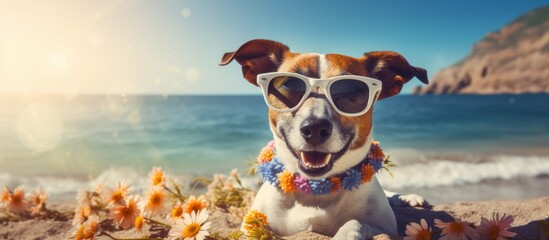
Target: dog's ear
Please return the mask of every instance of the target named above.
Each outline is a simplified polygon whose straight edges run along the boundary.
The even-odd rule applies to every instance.
[[[234,52],[229,52],[224,54],[221,60],[220,67],[229,64],[234,58],[241,65],[244,78],[249,82],[257,86],[257,80],[256,78],[258,74],[269,72],[275,72],[282,62],[284,53],[289,51],[289,48],[285,45],[281,43],[269,40],[261,39],[257,39],[244,43],[239,49]]]
[[[382,81],[382,90],[379,99],[390,97],[398,94],[401,90],[404,84],[414,77],[418,78],[422,83],[428,84],[427,72],[424,68],[415,67],[409,64],[403,56],[395,52],[389,51],[376,51],[374,52],[369,52],[364,54],[363,59],[365,68],[369,72],[371,76]]]

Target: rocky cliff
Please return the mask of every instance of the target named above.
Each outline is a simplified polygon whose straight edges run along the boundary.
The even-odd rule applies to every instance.
[[[414,94],[489,94],[512,93],[549,93],[549,5],[525,14],[496,32],[490,33],[474,46],[472,51],[466,58],[455,64],[436,73],[431,84],[414,89]]]

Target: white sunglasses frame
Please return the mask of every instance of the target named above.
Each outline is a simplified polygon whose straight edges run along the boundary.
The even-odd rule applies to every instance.
[[[360,116],[368,112],[381,93],[382,85],[382,81],[374,78],[355,75],[342,75],[324,79],[312,78],[297,73],[287,72],[270,72],[257,75],[257,82],[261,89],[266,103],[270,109],[279,112],[292,112],[299,108],[308,97],[310,95],[312,87],[319,87],[323,88],[324,94],[335,111],[342,115],[353,117]],[[350,80],[357,80],[363,82],[368,85],[369,91],[369,96],[368,103],[365,109],[356,113],[350,113],[344,112],[337,108],[332,99],[331,94],[327,93],[333,83],[339,80]],[[288,109],[279,109],[271,105],[268,100],[268,90],[270,81],[276,77],[280,77],[281,76],[288,76],[298,78],[305,81],[306,89],[304,95],[297,105]]]

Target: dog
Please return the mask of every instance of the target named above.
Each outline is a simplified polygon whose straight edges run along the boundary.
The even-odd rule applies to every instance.
[[[360,163],[368,153],[372,144],[373,112],[373,102],[397,95],[401,90],[404,84],[414,77],[427,85],[428,81],[426,70],[409,64],[405,58],[396,52],[386,51],[369,52],[358,58],[335,54],[299,53],[291,52],[287,46],[279,42],[262,39],[255,39],[244,44],[234,52],[224,53],[220,65],[224,66],[235,60],[241,65],[244,78],[252,84],[262,87],[266,101],[269,106],[269,121],[274,140],[277,158],[290,173],[296,173],[309,180],[321,179],[343,173]],[[251,207],[260,211],[267,216],[270,230],[279,235],[286,236],[293,235],[303,231],[312,231],[338,239],[368,239],[381,233],[397,235],[396,219],[390,205],[424,205],[426,200],[416,194],[404,195],[384,191],[375,177],[351,191],[343,189],[324,195],[317,195],[300,192],[287,193],[267,182],[261,186]],[[337,79],[351,77],[355,80],[341,81],[331,83],[320,79]],[[369,108],[364,106],[371,104]]]

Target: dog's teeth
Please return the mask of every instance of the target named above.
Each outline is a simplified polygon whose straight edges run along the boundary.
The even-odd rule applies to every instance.
[[[317,169],[322,168],[328,165],[331,158],[331,154],[327,154],[324,158],[322,164],[318,165],[314,165],[306,161],[305,154],[304,152],[301,152],[301,157],[303,160],[302,162],[305,167],[310,168]]]
[[[323,166],[329,165],[328,164],[331,158],[331,154],[327,154],[327,156],[325,158]]]

